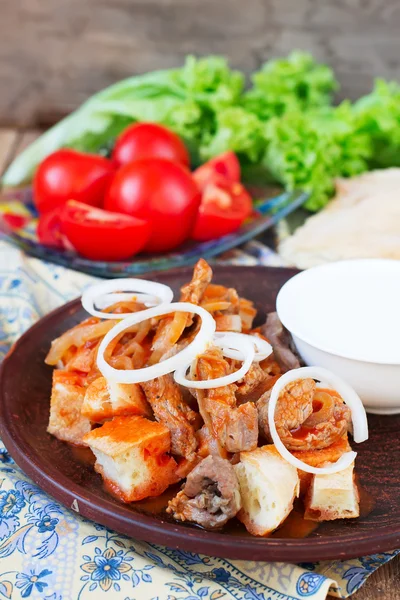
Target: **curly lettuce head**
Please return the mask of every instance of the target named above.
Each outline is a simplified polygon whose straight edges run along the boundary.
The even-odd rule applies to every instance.
[[[315,61],[311,54],[299,51],[293,51],[288,57],[271,60],[265,63],[260,70],[254,73],[252,77],[253,86],[244,96],[244,106],[263,120],[282,115],[288,111],[301,110],[307,110],[331,104],[333,94],[338,88],[338,84],[332,70],[326,65],[321,64]]]
[[[238,154],[240,158],[246,162],[255,163],[259,162],[265,150],[266,143],[264,126],[257,117],[240,107],[230,107],[218,113],[216,117],[216,125],[214,133],[204,136],[202,144],[200,148],[200,155],[203,160],[206,160],[228,150],[231,150]]]
[[[215,111],[227,106],[231,106],[237,102],[244,88],[244,77],[242,73],[236,70],[230,69],[226,59],[220,56],[211,56],[203,58],[196,58],[193,56],[188,56],[183,67],[176,70],[173,78],[185,97]]]
[[[304,113],[299,111],[287,113],[284,117],[271,119],[266,125],[267,150],[264,157],[265,164],[275,178],[289,190],[302,189],[311,193],[305,205],[309,210],[316,211],[326,205],[334,191],[334,179],[339,176],[350,176],[366,171],[372,150],[368,136],[358,130],[356,120],[349,103],[344,103],[337,107],[327,107]]]
[[[372,146],[372,154],[369,163],[372,168],[384,168],[394,166],[400,166],[400,85],[396,82],[387,82],[378,78],[375,82],[373,91],[360,99],[354,104],[354,113],[357,119],[359,129],[370,138]]]

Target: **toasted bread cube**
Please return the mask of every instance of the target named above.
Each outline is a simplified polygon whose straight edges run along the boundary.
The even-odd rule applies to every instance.
[[[249,452],[240,452],[240,462],[234,466],[239,483],[242,501],[242,508],[237,515],[251,535],[264,536],[277,529],[293,509],[293,502],[299,491],[299,480],[297,469],[283,459],[273,444],[261,447]]]
[[[167,454],[170,450],[170,433],[167,427],[157,422],[148,420],[140,416],[125,416],[112,419],[100,427],[93,430],[85,436],[85,441],[96,456],[95,470],[103,477],[107,489],[125,503],[141,500],[147,497],[160,495],[171,483],[175,483],[178,479],[175,472],[177,465],[174,459]]]
[[[84,377],[78,374],[57,369],[53,371],[53,378],[50,408],[50,416],[47,431],[59,439],[77,445],[85,445],[83,441],[83,436],[92,430],[90,420],[81,414],[81,410],[85,393],[84,381]]]
[[[108,381],[103,377],[98,377],[87,388],[82,407],[82,414],[95,423],[102,423],[116,416],[127,416],[132,415],[151,416],[151,408],[145,397],[144,393],[139,384],[124,384]]]
[[[351,447],[348,441],[347,432],[346,434],[330,446],[319,450],[293,451],[292,453],[295,457],[313,467],[319,467],[327,463],[331,463],[335,462],[345,453],[351,451]],[[300,497],[304,497],[307,493],[312,482],[313,474],[299,470],[300,486]]]
[[[321,474],[313,475],[312,482],[305,500],[305,519],[316,521],[324,521],[348,518],[355,518],[359,516],[359,496],[357,487],[354,480],[354,462],[345,469],[339,472],[331,474]]]

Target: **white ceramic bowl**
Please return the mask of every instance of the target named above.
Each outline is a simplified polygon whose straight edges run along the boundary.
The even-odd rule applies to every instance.
[[[361,259],[331,263],[304,271],[291,278],[281,289],[277,298],[277,312],[282,323],[291,333],[299,353],[307,365],[318,365],[331,370],[347,381],[359,394],[368,413],[391,414],[400,413],[400,261],[380,259]]]

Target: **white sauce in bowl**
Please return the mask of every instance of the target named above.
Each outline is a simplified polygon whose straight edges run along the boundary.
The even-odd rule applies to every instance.
[[[362,361],[384,364],[400,365],[400,261],[380,259],[362,259],[332,263],[312,268],[293,277],[281,289],[277,298],[277,311],[280,319],[284,325],[292,334],[316,348],[335,355]]]

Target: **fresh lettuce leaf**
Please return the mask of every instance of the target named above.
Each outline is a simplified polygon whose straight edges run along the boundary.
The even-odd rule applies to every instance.
[[[293,51],[287,58],[271,60],[265,63],[259,71],[254,73],[252,77],[253,86],[244,96],[243,103],[246,108],[264,121],[276,116],[280,116],[289,111],[307,110],[331,104],[333,94],[339,87],[332,70],[328,66],[317,63],[310,53],[298,51]]]
[[[311,192],[306,207],[314,211],[323,207],[334,193],[334,179],[338,176],[353,176],[369,168],[400,166],[400,84],[377,80],[373,91],[355,103],[345,102],[336,107],[331,106],[332,97],[338,85],[331,68],[319,63],[307,52],[294,51],[287,58],[271,60],[252,76],[252,87],[244,92],[244,76],[238,71],[231,69],[223,57],[213,56],[197,59],[189,55],[183,67],[134,76],[119,82],[92,96],[77,110],[46,132],[13,161],[3,177],[4,186],[17,186],[30,180],[38,164],[54,150],[66,146],[89,152],[107,154],[111,150],[116,137],[129,124],[136,121],[152,121],[164,124],[182,137],[190,150],[194,165],[227,150],[233,150],[240,158],[245,177],[279,182],[290,190],[298,188]]]
[[[189,145],[199,146],[201,136],[215,127],[215,112],[237,102],[243,89],[244,79],[242,74],[229,68],[224,57],[210,57],[199,59],[188,57],[183,68],[154,72],[125,79],[94,95],[76,111],[61,121],[41,136],[11,163],[2,179],[4,186],[16,186],[28,181],[32,176],[38,164],[53,151],[64,146],[95,152],[100,151],[111,137],[114,138],[123,128],[124,124],[138,120],[164,123],[183,136]]]
[[[133,122],[132,118],[123,116],[115,116],[104,130],[96,132],[92,132],[88,131],[84,136],[78,135],[76,139],[72,139],[67,145],[69,147],[82,152],[95,153],[105,156],[109,156],[118,135],[128,126]]]
[[[179,88],[187,99],[197,102],[202,107],[216,111],[235,104],[241,95],[244,87],[244,75],[238,71],[230,69],[225,58],[216,56],[211,56],[207,58],[196,59],[194,56],[188,56],[185,63],[184,68],[175,70],[174,77]]]
[[[266,145],[264,124],[253,114],[240,107],[231,107],[217,113],[216,118],[216,125],[215,132],[204,135],[200,149],[200,156],[204,161],[227,150],[233,150],[244,162],[256,163],[260,161],[265,150]]]
[[[360,99],[354,104],[354,112],[358,121],[360,131],[369,136],[372,146],[372,155],[369,161],[370,168],[384,168],[394,166],[400,166],[400,85],[395,82],[387,82],[379,78],[375,83],[373,91]]]
[[[334,178],[340,176],[351,176],[362,172],[367,169],[372,150],[369,137],[357,129],[357,123],[350,104],[344,103],[337,107],[326,107],[305,113],[299,111],[289,112],[280,118],[276,117],[270,120],[266,125],[267,150],[264,157],[264,162],[274,177],[289,190],[302,189],[311,193],[305,205],[308,210],[317,211],[326,205],[334,191]]]
[[[16,186],[28,182],[31,178],[36,168],[44,158],[59,148],[67,146],[79,149],[89,149],[96,152],[103,147],[109,131],[114,129],[116,119],[119,123],[137,120],[153,120],[156,115],[162,120],[181,101],[175,88],[172,71],[160,71],[123,80],[94,95],[79,108],[44,133],[19,155],[10,165],[3,176],[2,183],[6,186]]]

